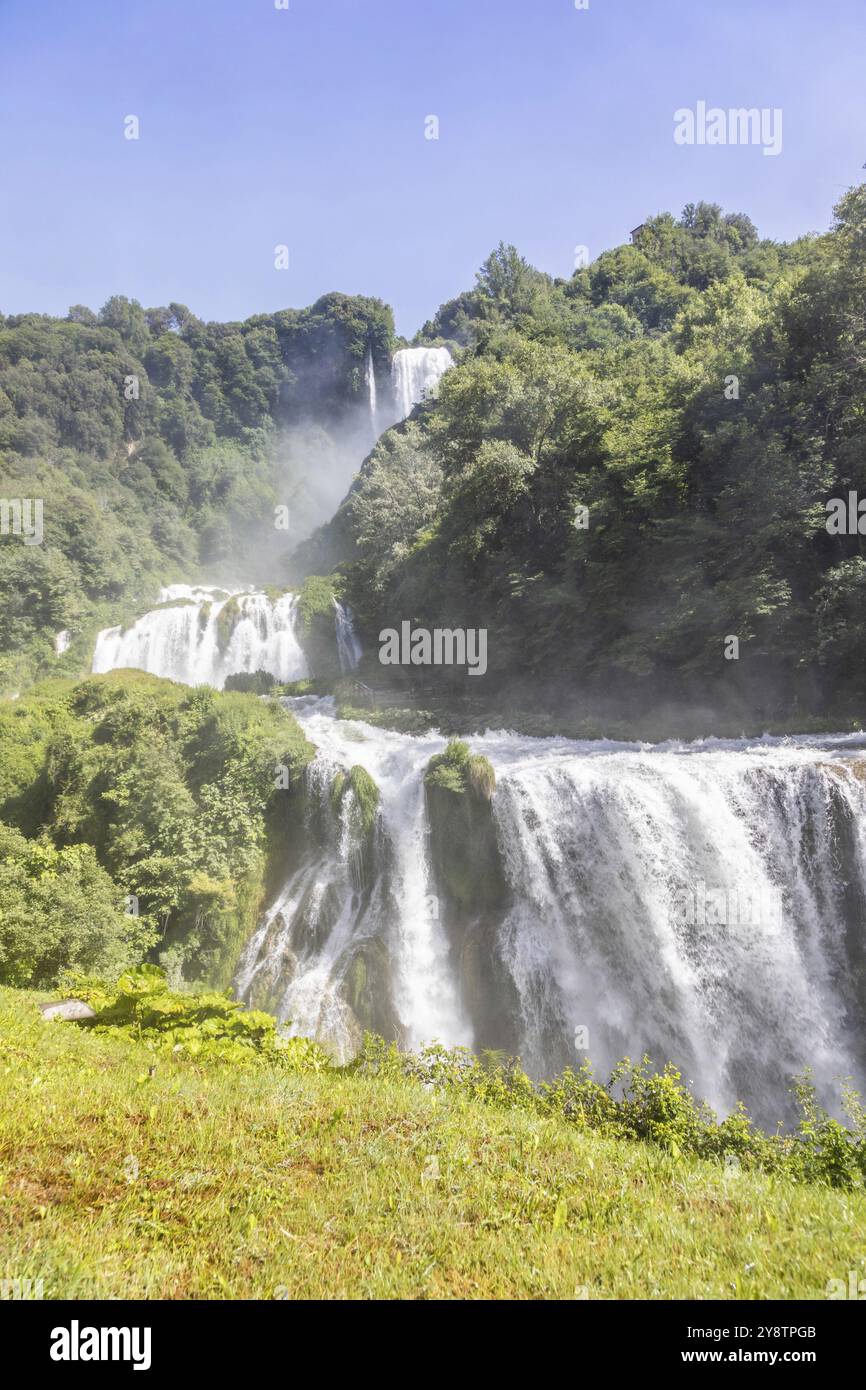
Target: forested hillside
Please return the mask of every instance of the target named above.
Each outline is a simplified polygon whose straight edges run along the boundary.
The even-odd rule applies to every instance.
[[[622,245],[558,281],[534,269],[512,247],[500,246],[480,270],[475,287],[443,306],[415,340],[462,349],[436,400],[382,437],[335,519],[296,554],[293,576],[340,570],[374,661],[378,631],[406,619],[423,626],[487,627],[490,670],[471,692],[493,703],[545,704],[551,712],[630,718],[643,707],[763,721],[854,716],[864,692],[859,653],[866,571],[859,534],[828,534],[826,502],[866,488],[862,463],[866,190],[846,194],[831,232],[784,246],[761,240],[748,217],[702,203],[649,219]],[[338,450],[341,429],[360,461],[370,439],[351,435],[367,402],[366,359],[384,383],[394,342],[391,311],[378,301],[334,294],[303,311],[287,310],[233,324],[204,324],[180,304],[151,310],[115,296],[97,313],[76,305],[64,321],[29,314],[0,320],[0,450],[3,497],[44,498],[44,543],[28,546],[9,534],[0,540],[0,581],[9,597],[0,617],[0,683],[10,693],[41,675],[85,670],[95,629],[153,603],[159,583],[198,576],[279,584],[298,537],[274,531],[275,506],[303,511],[328,447]],[[434,668],[424,676],[453,694],[466,675]],[[58,658],[53,640],[63,630],[72,643]]]
[[[0,497],[43,500],[44,540],[28,545],[12,533],[0,536],[0,584],[6,597],[0,616],[0,690],[18,691],[35,675],[86,669],[96,628],[126,619],[136,607],[153,605],[161,582],[204,574],[278,584],[280,556],[296,537],[292,530],[276,532],[274,507],[282,505],[298,516],[309,503],[308,475],[324,468],[366,398],[365,361],[370,353],[377,373],[387,379],[393,336],[392,312],[377,300],[330,294],[305,311],[286,310],[236,323],[202,323],[182,304],[148,310],[121,296],[112,297],[98,313],[75,305],[64,321],[34,314],[0,317]],[[53,639],[62,630],[72,638],[67,656],[56,659]]]
[[[747,721],[862,717],[865,567],[860,534],[828,534],[826,502],[854,491],[865,496],[866,187],[843,197],[831,232],[783,246],[760,240],[749,218],[703,203],[647,220],[628,244],[606,253],[565,281],[549,279],[504,245],[485,263],[474,289],[441,308],[421,337],[463,343],[463,359],[443,380],[438,399],[382,438],[334,521],[305,548],[308,568],[340,567],[347,576],[349,597],[373,644],[380,629],[408,619],[421,626],[488,628],[489,674],[468,687],[491,700],[610,719],[669,709],[708,732],[715,717]],[[466,671],[438,667],[423,674],[452,692],[467,689]]]

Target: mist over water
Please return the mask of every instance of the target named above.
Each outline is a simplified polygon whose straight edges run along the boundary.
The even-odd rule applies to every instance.
[[[330,422],[304,421],[280,433],[274,445],[274,468],[278,501],[290,511],[289,532],[257,528],[249,547],[247,575],[262,585],[276,582],[290,553],[336,512],[360,467],[383,431],[404,420],[417,404],[429,398],[453,361],[447,349],[412,348],[396,351],[392,361],[390,378],[377,384],[372,351],[368,351],[364,366],[365,398],[340,419]]]

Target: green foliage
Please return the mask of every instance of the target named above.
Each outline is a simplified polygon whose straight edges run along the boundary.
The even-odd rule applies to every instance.
[[[224,683],[224,690],[228,692],[235,691],[248,694],[263,695],[273,693],[276,682],[275,676],[268,672],[260,669],[254,672],[242,672],[229,674]]]
[[[410,1054],[368,1032],[356,1058],[346,1068],[335,1069],[324,1051],[309,1039],[284,1039],[271,1015],[246,1009],[226,995],[210,991],[172,992],[162,971],[148,964],[126,971],[114,985],[71,971],[62,983],[96,1010],[96,1018],[80,1025],[89,1030],[132,1033],[152,1048],[191,1059],[249,1062],[277,1061],[299,1071],[337,1070],[378,1079],[380,1083],[407,1078],[462,1103],[475,1103],[565,1122],[588,1134],[660,1147],[676,1161],[699,1159],[746,1172],[766,1173],[793,1182],[861,1192],[866,1180],[866,1115],[859,1096],[848,1087],[842,1091],[847,1127],[819,1106],[809,1074],[795,1079],[792,1089],[801,1114],[793,1133],[768,1135],[754,1127],[742,1105],[720,1122],[706,1104],[697,1102],[673,1064],[656,1071],[646,1056],[638,1064],[625,1057],[613,1070],[606,1084],[595,1079],[589,1062],[548,1082],[533,1083],[515,1059],[491,1050],[478,1056],[463,1047],[448,1049],[436,1042]]]
[[[828,1278],[859,1267],[866,1214],[866,1194],[725,1167],[647,1143],[609,1138],[554,1114],[510,1104],[487,1104],[458,1089],[424,1085],[401,1072],[306,1066],[293,1076],[278,1052],[263,1064],[247,1046],[234,1061],[166,1049],[164,1031],[139,1041],[135,1026],[45,1024],[30,993],[0,989],[0,1030],[9,1060],[0,1070],[0,1141],[6,1178],[0,1210],[0,1264],[24,1278],[44,1278],[45,1297],[81,1300],[138,1298],[457,1299],[813,1299],[827,1295]]]
[[[377,372],[386,378],[393,339],[391,311],[377,300],[333,294],[306,310],[286,310],[233,324],[203,324],[180,304],[144,310],[136,301],[114,295],[98,314],[74,305],[65,321],[29,313],[0,319],[0,496],[43,499],[44,543],[25,547],[18,538],[0,537],[0,588],[6,597],[0,617],[0,692],[16,691],[48,674],[80,674],[86,667],[94,633],[153,603],[160,585],[218,564],[266,581],[275,506],[292,484],[285,463],[285,434],[307,421],[338,426],[364,398],[364,362],[372,350]],[[63,628],[73,635],[70,650],[58,659],[52,639]]]
[[[154,943],[155,936],[147,924],[124,912],[121,893],[98,861],[91,845],[79,844],[57,848],[46,839],[29,840],[9,826],[0,823],[0,982],[15,986],[52,987],[66,970],[76,968],[111,978],[138,958]]]
[[[426,436],[414,418],[398,430],[389,431],[381,437],[364,467],[361,485],[353,488],[338,514],[337,525],[341,530],[349,530],[353,536],[357,563],[353,580],[353,592],[362,597],[363,611],[367,611],[384,591],[412,551],[425,529],[434,525],[441,502],[442,471],[427,445]]]
[[[347,773],[340,771],[336,773],[331,786],[331,803],[335,811],[339,813],[345,797],[351,793],[351,813],[359,836],[366,836],[371,833],[376,819],[380,797],[379,789],[375,781],[365,769],[359,765],[353,765]]]
[[[865,693],[862,538],[827,534],[825,503],[830,497],[866,496],[866,346],[866,270],[866,185],[841,199],[832,232],[784,246],[760,240],[748,218],[702,202],[646,220],[631,244],[605,253],[565,283],[533,273],[512,248],[500,247],[481,271],[476,288],[444,308],[422,337],[460,336],[467,347],[428,408],[377,443],[328,533],[332,562],[343,565],[347,598],[370,635],[403,614],[419,626],[487,629],[489,670],[470,692],[490,707],[567,712],[571,726],[645,728],[647,709],[668,711],[667,727],[704,733],[709,722],[770,728],[818,717],[831,725],[861,718]],[[431,668],[421,699],[433,705],[465,690],[465,672]],[[740,638],[740,661],[723,659],[727,634]]]
[[[286,697],[296,697],[308,695],[324,696],[331,693],[332,682],[327,680],[309,677],[275,686],[273,694]]]
[[[72,990],[95,1009],[96,1017],[84,1025],[98,1032],[131,1032],[155,1051],[171,1053],[174,1058],[238,1064],[276,1063],[292,1072],[320,1072],[331,1067],[330,1059],[320,1046],[304,1038],[287,1038],[278,1032],[276,1021],[270,1014],[247,1009],[226,994],[209,991],[171,992],[163,971],[151,965],[140,965],[124,973],[112,987],[74,975],[68,980]]]
[[[297,594],[297,611],[300,622],[300,630],[303,637],[308,638],[313,634],[316,623],[324,619],[332,626],[334,619],[334,600],[338,593],[337,582],[331,577],[323,577],[312,575],[305,579]]]
[[[707,1105],[696,1102],[675,1066],[669,1064],[659,1073],[646,1056],[637,1064],[626,1058],[615,1067],[606,1085],[596,1080],[587,1061],[578,1072],[569,1069],[550,1082],[534,1084],[513,1058],[489,1052],[479,1057],[464,1048],[448,1049],[432,1043],[416,1054],[407,1054],[369,1032],[350,1070],[381,1078],[408,1077],[467,1101],[555,1118],[600,1136],[650,1144],[662,1148],[676,1160],[698,1158],[745,1170],[778,1175],[788,1180],[850,1190],[862,1190],[866,1176],[866,1117],[858,1095],[848,1088],[844,1093],[845,1110],[852,1124],[847,1128],[831,1117],[817,1102],[810,1077],[796,1078],[793,1088],[802,1116],[796,1133],[770,1136],[755,1128],[741,1105],[720,1123]]]
[[[220,652],[225,652],[230,642],[234,630],[243,615],[238,598],[234,596],[223,604],[217,615],[216,626],[217,645]]]
[[[364,768],[358,765],[353,765],[348,774],[348,783],[353,793],[362,831],[366,834],[372,830],[378,809],[380,793],[376,782]]]
[[[341,583],[338,577],[309,575],[304,580],[297,594],[296,605],[297,623],[296,630],[314,677],[327,680],[337,679],[341,675],[335,637],[335,602],[341,592]]]
[[[178,958],[186,976],[225,985],[259,910],[270,849],[292,806],[292,789],[314,752],[293,717],[276,704],[246,694],[187,688],[138,672],[120,672],[36,689],[33,695],[0,709],[0,766],[6,767],[0,816],[30,835],[45,833],[55,845],[87,848],[117,886],[117,896],[135,895],[139,902],[142,933]],[[279,790],[281,768],[287,769],[289,788]]]
[[[458,739],[452,739],[444,751],[431,757],[425,776],[426,785],[461,795],[468,793],[480,800],[488,801],[492,798],[495,788],[495,772],[489,760],[482,755],[472,755],[467,744]]]

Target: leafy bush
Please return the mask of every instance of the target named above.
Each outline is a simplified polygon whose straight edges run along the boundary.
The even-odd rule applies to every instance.
[[[58,848],[45,839],[29,840],[14,829],[0,823],[0,982],[8,985],[48,988],[56,984],[63,971],[74,967],[109,978],[140,958],[157,937],[148,924],[126,913],[121,892],[98,862],[92,846],[79,844]]]
[[[115,883],[115,902],[131,894],[138,900],[144,941],[159,938],[163,950],[181,954],[185,975],[221,986],[228,982],[239,952],[257,917],[269,853],[285,842],[293,791],[314,751],[291,715],[279,706],[248,695],[187,688],[142,673],[126,671],[44,688],[0,711],[0,765],[9,769],[0,779],[0,816],[30,836],[42,832],[56,843],[87,851]],[[277,786],[277,768],[287,769],[289,787]]]
[[[151,965],[140,965],[122,975],[111,988],[85,978],[69,977],[69,985],[96,1011],[96,1018],[81,1025],[101,1031],[131,1031],[155,1051],[170,1051],[175,1057],[236,1063],[276,1063],[290,1070],[319,1072],[329,1069],[332,1063],[322,1048],[307,1039],[285,1037],[278,1031],[275,1019],[269,1014],[247,1009],[224,993],[211,992],[172,993],[163,971]]]
[[[224,682],[224,690],[256,695],[264,695],[272,693],[276,684],[276,678],[269,672],[260,669],[254,672],[241,672],[230,674]]]
[[[472,755],[468,746],[460,740],[452,739],[442,753],[433,756],[430,760],[425,777],[425,784],[461,795],[468,792],[478,798],[488,801],[492,798],[495,788],[495,772],[489,760],[482,755]]]
[[[436,400],[378,441],[317,550],[344,573],[347,600],[370,635],[391,625],[394,613],[410,614],[417,626],[489,628],[489,667],[475,690],[459,668],[430,668],[422,698],[481,699],[488,724],[501,706],[555,715],[553,734],[586,723],[591,734],[623,726],[626,737],[701,736],[723,724],[735,733],[823,715],[825,729],[862,717],[866,670],[858,657],[866,639],[864,562],[855,536],[827,537],[825,502],[866,491],[864,392],[866,184],[840,199],[832,231],[785,245],[760,240],[748,217],[705,202],[646,219],[631,244],[607,251],[564,282],[540,275],[511,247],[500,246],[481,269],[476,287],[443,306],[420,339],[458,339],[467,349],[442,381]],[[732,663],[720,695],[718,634],[722,624],[748,644],[748,662]]]
[[[648,1057],[635,1064],[626,1058],[615,1067],[606,1085],[595,1079],[588,1061],[578,1072],[568,1069],[552,1081],[534,1084],[513,1058],[489,1052],[477,1057],[465,1048],[447,1049],[436,1043],[415,1054],[405,1054],[375,1035],[365,1034],[362,1050],[349,1067],[365,1074],[395,1079],[402,1076],[497,1107],[516,1108],[561,1118],[585,1130],[609,1137],[656,1144],[676,1158],[687,1156],[728,1164],[734,1159],[745,1169],[783,1175],[792,1180],[846,1189],[862,1188],[866,1174],[866,1115],[858,1095],[848,1088],[842,1093],[849,1129],[834,1119],[818,1104],[809,1075],[796,1078],[792,1088],[800,1109],[800,1124],[792,1135],[767,1135],[754,1127],[742,1105],[720,1123],[708,1105],[698,1103],[685,1086],[680,1072],[669,1063],[661,1072],[654,1071]]]

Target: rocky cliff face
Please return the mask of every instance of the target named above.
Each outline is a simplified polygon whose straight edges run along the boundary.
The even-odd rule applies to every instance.
[[[492,809],[496,774],[487,758],[471,756],[466,745],[453,740],[444,753],[432,759],[424,781],[430,840],[430,858],[440,914],[449,942],[464,1009],[473,1022],[476,1047],[517,1051],[519,1047],[518,1002],[512,979],[504,967],[499,935],[509,896]]]

